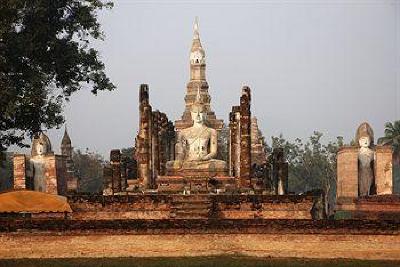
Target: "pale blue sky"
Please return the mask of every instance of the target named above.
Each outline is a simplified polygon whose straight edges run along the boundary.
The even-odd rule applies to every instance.
[[[211,104],[218,117],[227,121],[231,106],[239,103],[241,87],[246,84],[252,88],[252,113],[259,118],[260,127],[270,143],[270,136],[282,133],[290,139],[308,137],[315,129],[324,132],[327,141],[341,135],[348,141],[353,137],[356,128],[363,120],[371,123],[377,137],[383,135],[383,123],[400,118],[400,2],[387,0],[371,1],[251,1],[144,1],[116,0],[114,10],[101,12],[100,18],[106,37],[104,42],[96,42],[95,47],[99,49],[108,74],[118,88],[113,92],[103,92],[96,96],[91,96],[87,89],[74,95],[64,109],[73,146],[83,149],[87,147],[108,157],[110,149],[133,146],[138,126],[138,88],[141,83],[148,83],[150,88],[150,100],[153,107],[167,113],[172,121],[178,119],[184,110],[184,97],[189,76],[189,51],[193,32],[192,27],[195,16],[199,16],[201,41],[206,52],[207,74],[212,100]],[[57,153],[63,130],[50,130],[49,134]]]

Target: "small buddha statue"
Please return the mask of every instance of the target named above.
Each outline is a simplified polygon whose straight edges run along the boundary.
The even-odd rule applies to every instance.
[[[367,196],[375,193],[374,163],[376,156],[375,152],[372,148],[373,144],[373,131],[369,124],[365,122],[360,125],[357,130],[356,137],[356,141],[359,146],[358,161],[358,190],[359,196]]]
[[[211,170],[212,169],[226,169],[227,165],[225,161],[214,159],[217,155],[217,131],[211,128],[206,125],[206,112],[205,105],[201,102],[200,93],[200,89],[198,89],[195,103],[191,106],[191,115],[193,122],[193,126],[182,130],[178,133],[176,147],[177,156],[175,161],[170,161],[166,163],[167,170],[178,170],[192,169],[196,170],[205,169]]]
[[[32,177],[33,187],[35,191],[45,192],[46,190],[45,162],[46,162],[45,156],[53,154],[50,141],[48,137],[43,133],[41,133],[33,139],[31,156],[30,165],[30,176]]]

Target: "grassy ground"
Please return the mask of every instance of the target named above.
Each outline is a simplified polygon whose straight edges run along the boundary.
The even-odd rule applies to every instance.
[[[320,260],[298,259],[281,259],[259,258],[227,256],[219,256],[217,257],[196,257],[174,258],[114,258],[92,259],[29,259],[7,260],[0,260],[0,267],[37,267],[48,266],[55,267],[84,266],[97,267],[101,266],[122,267],[174,267],[178,266],[191,267],[198,267],[202,266],[213,267],[223,267],[227,266],[238,267],[257,267],[266,266],[289,267],[339,266],[348,267],[352,266],[363,267],[367,267],[378,266],[383,267],[400,266],[400,261],[376,261],[346,260],[341,259],[333,260]]]

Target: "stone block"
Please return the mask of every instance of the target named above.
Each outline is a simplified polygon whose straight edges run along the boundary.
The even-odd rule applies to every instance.
[[[184,190],[187,186],[186,182],[184,178],[180,176],[159,176],[157,179],[158,192],[161,193],[181,192],[185,191]]]

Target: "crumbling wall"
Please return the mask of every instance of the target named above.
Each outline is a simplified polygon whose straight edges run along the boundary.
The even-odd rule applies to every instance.
[[[258,122],[256,117],[253,116],[251,119],[251,160],[252,166],[256,165],[257,166],[261,166],[266,164],[267,162],[267,155],[265,149],[264,138],[258,126]]]
[[[175,130],[172,123],[165,114],[157,110],[153,112],[149,100],[149,90],[148,85],[143,84],[140,86],[139,99],[139,114],[140,118],[139,123],[139,130],[136,139],[136,157],[138,165],[138,175],[139,183],[142,189],[156,188],[156,180],[159,175],[164,175],[166,162],[173,159],[174,157]]]

